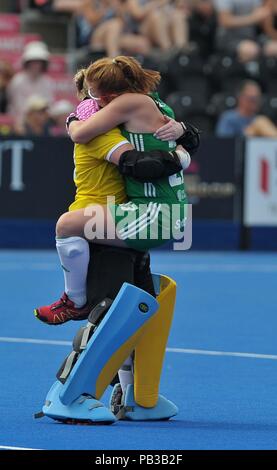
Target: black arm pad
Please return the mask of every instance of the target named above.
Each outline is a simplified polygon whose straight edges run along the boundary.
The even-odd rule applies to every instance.
[[[188,123],[185,123],[186,129],[185,133],[177,140],[177,145],[182,145],[189,154],[192,155],[196,153],[200,145],[200,133],[198,129],[194,126]]]
[[[119,162],[119,172],[125,176],[130,176],[142,182],[148,182],[165,177],[170,176],[182,170],[182,166],[178,156],[175,152],[170,153],[162,150],[154,150],[147,152],[140,152],[134,149],[124,152],[121,156]]]

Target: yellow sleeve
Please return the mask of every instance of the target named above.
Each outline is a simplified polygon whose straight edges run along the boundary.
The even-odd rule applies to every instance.
[[[102,160],[109,160],[111,155],[114,150],[122,145],[130,143],[126,139],[121,133],[119,128],[115,128],[110,131],[97,137],[92,140],[86,145],[87,149],[91,155],[95,158]]]

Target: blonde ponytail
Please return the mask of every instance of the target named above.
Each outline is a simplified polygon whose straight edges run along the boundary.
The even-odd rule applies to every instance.
[[[88,91],[86,83],[86,75],[87,69],[83,68],[78,71],[74,77],[74,81],[77,89],[77,95],[79,99],[83,99],[88,96]]]

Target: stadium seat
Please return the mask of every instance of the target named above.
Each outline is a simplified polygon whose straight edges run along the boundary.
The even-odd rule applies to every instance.
[[[182,84],[184,79],[188,79],[188,77],[201,77],[203,74],[203,62],[199,55],[191,53],[193,54],[181,54],[168,61],[168,67],[167,76],[172,88],[182,90],[183,88]]]
[[[54,54],[50,56],[49,69],[49,73],[53,76],[58,75],[59,76],[66,74],[68,70],[66,57],[67,56],[63,55]]]
[[[22,66],[22,54],[17,52],[13,52],[1,51],[1,57],[0,55],[1,60],[2,60],[10,64],[15,72],[17,72],[21,70]],[[1,45],[0,48],[1,50]]]
[[[263,68],[263,72],[264,74],[272,76],[277,77],[277,58],[275,57],[264,57],[261,64]]]
[[[197,113],[198,114],[205,112],[207,102],[199,100],[198,96],[194,94],[194,95],[187,94],[184,92],[174,92],[167,97],[166,101],[173,109],[175,113],[177,120],[183,120],[186,116]]]
[[[7,114],[1,114],[0,112],[0,135],[2,136],[9,135],[12,131],[14,124],[14,118],[11,116]]]
[[[195,99],[206,102],[209,99],[211,92],[209,81],[208,82],[205,76],[193,74],[192,75],[184,77],[180,80],[179,85],[179,90],[188,94],[195,96]]]
[[[199,114],[191,113],[193,114],[188,114],[184,120],[189,122],[198,128],[201,133],[201,137],[204,137],[213,133],[215,125],[215,121],[214,117],[209,115],[206,113]]]
[[[261,67],[259,61],[251,61],[246,64],[242,64],[237,61],[234,56],[228,55],[223,55],[221,56],[212,56],[205,67],[205,71],[210,78],[213,85],[214,91],[216,93],[220,91],[224,91],[234,93],[240,85],[243,80],[249,79],[254,80],[260,83],[263,88],[263,84],[260,71]]]
[[[236,104],[236,96],[233,94],[227,92],[223,92],[221,93],[217,93],[212,96],[210,101],[207,107],[207,111],[210,116],[216,117],[225,111],[234,108]]]
[[[45,42],[52,51],[58,53],[67,51],[68,47],[72,44],[73,36],[71,17],[65,14],[49,13],[44,13],[34,10],[27,10],[22,15],[22,24],[21,28],[23,32],[28,33],[39,31],[43,41]]]
[[[177,90],[177,92],[183,101],[188,102],[188,100],[184,97],[190,97],[190,101],[192,101],[194,107],[198,110],[202,111],[206,106],[209,100],[210,94],[210,88],[209,84],[205,78],[205,77],[197,75],[192,75],[187,77],[183,77],[182,80],[179,80],[179,84]]]
[[[236,66],[235,64],[234,57],[225,55],[224,56],[216,55],[212,55],[209,59],[205,66],[205,71],[207,76],[209,76],[215,92],[219,92],[222,88],[222,80],[228,76]]]
[[[162,79],[160,83],[157,92],[158,90],[159,95],[162,100],[166,101],[167,97],[171,91],[169,85],[168,87],[168,82],[165,77],[164,79],[162,76]]]
[[[172,71],[172,73],[177,74],[178,72],[185,73],[201,73],[203,68],[203,61],[199,55],[200,54],[192,53],[186,53],[188,54],[181,53],[169,61],[169,67]]]
[[[13,14],[7,14],[1,13],[0,16],[0,32],[3,33],[19,33],[20,31],[20,19],[19,15]]]
[[[22,53],[24,46],[30,42],[35,41],[41,40],[41,36],[38,34],[25,34],[9,32],[0,32],[0,53],[12,53],[10,54],[18,53]]]
[[[5,12],[9,13],[13,11],[12,5],[10,0],[1,0],[1,12]]]
[[[267,93],[272,94],[277,94],[277,58],[273,57],[265,57],[262,61],[262,70],[265,83],[265,88]]]
[[[73,103],[74,104],[78,103],[78,101],[76,95],[76,89],[73,80],[72,75],[66,74],[53,74],[54,89],[55,97],[56,100],[67,100]]]
[[[263,103],[261,109],[261,113],[267,116],[268,117],[277,125],[277,99],[276,92],[275,94],[269,95],[264,96]]]

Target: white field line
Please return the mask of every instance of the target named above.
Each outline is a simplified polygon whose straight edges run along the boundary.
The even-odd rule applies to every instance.
[[[277,360],[277,355],[271,354],[250,353],[244,352],[215,351],[211,350],[192,349],[178,348],[174,348],[168,347],[166,351],[169,353],[174,353],[195,355],[216,356],[241,357],[240,358],[264,359],[271,360]],[[73,343],[71,341],[53,340],[48,340],[28,338],[4,337],[0,337],[0,343],[13,343],[46,345],[59,346],[69,346]]]
[[[29,451],[34,450],[40,450],[42,449],[26,448],[22,447],[6,446],[1,446],[0,444],[0,450],[31,450]]]
[[[222,351],[204,350],[194,349],[172,348],[167,348],[167,352],[186,354],[198,355],[217,356],[225,356],[234,357],[247,358],[262,359],[277,360],[277,355],[270,354],[250,353],[234,352]]]

